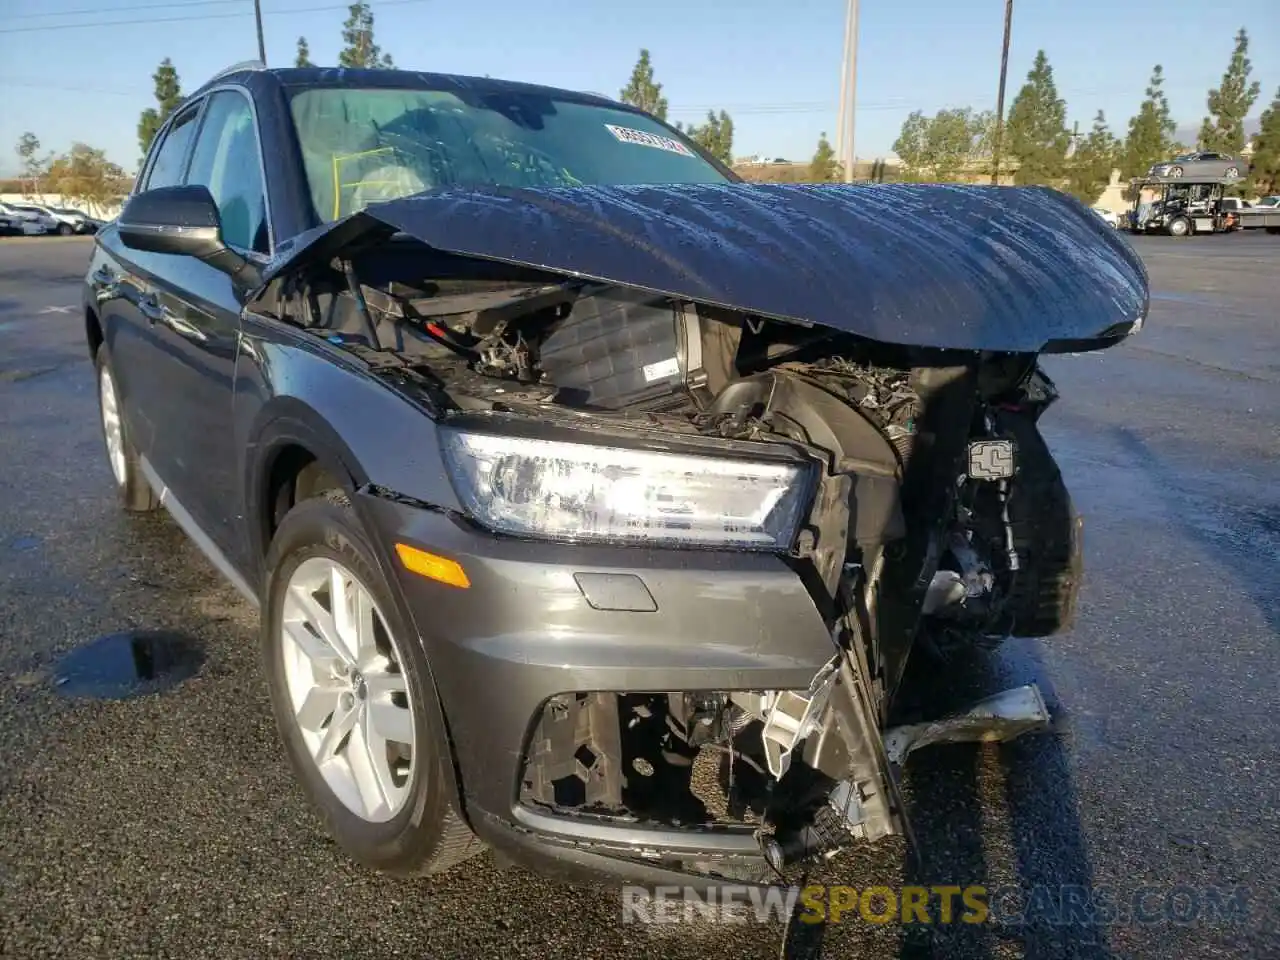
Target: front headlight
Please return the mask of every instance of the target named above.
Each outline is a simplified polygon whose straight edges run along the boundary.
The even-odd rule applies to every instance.
[[[775,550],[791,547],[808,495],[808,468],[798,463],[738,460],[709,456],[651,452],[626,448],[442,430],[443,455],[459,498],[472,517],[492,530],[511,534],[569,540],[700,546],[730,546],[742,549]]]

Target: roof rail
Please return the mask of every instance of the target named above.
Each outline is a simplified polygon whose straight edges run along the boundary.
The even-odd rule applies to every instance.
[[[263,62],[258,60],[246,60],[231,65],[215,73],[207,82],[211,82],[222,78],[233,73],[252,71],[265,70],[267,65]]]

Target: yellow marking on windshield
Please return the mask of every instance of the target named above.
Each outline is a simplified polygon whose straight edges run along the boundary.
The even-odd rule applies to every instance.
[[[341,205],[342,191],[344,187],[352,188],[367,184],[392,185],[392,181],[367,181],[361,180],[343,184],[340,177],[340,165],[348,161],[365,157],[388,153],[394,154],[394,147],[382,147],[356,153],[341,155],[334,155],[332,160],[334,195],[334,202],[332,219],[337,220],[341,215]]]

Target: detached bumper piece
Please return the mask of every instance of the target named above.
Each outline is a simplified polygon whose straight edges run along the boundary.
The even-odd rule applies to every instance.
[[[887,731],[884,738],[887,755],[893,764],[901,765],[912,751],[926,746],[941,743],[1008,741],[1029,732],[1047,729],[1052,719],[1037,685],[1031,684],[1008,690],[976,702],[966,710],[939,720],[896,727]]]

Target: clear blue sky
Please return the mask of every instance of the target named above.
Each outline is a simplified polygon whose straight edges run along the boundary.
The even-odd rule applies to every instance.
[[[698,121],[710,107],[728,109],[736,122],[735,153],[808,159],[822,130],[834,137],[845,0],[646,0],[374,0],[375,38],[403,67],[528,80],[618,95],[642,47],[648,47],[675,120]],[[77,139],[106,149],[110,157],[131,171],[137,159],[136,126],[139,111],[152,104],[150,76],[161,57],[171,57],[187,90],[231,62],[257,57],[251,0],[6,0],[0,23],[0,173],[17,167],[14,145],[23,131],[34,131],[47,149],[64,150]],[[1164,63],[1168,96],[1179,126],[1197,125],[1205,110],[1205,93],[1223,74],[1237,27],[1249,29],[1254,75],[1264,86],[1255,117],[1280,85],[1280,0],[1238,0],[1229,5],[1188,0],[1015,0],[1008,97],[1015,95],[1038,47],[1046,48],[1071,119],[1086,128],[1099,107],[1119,132],[1140,101],[1153,63]],[[860,158],[887,153],[907,112],[953,106],[994,107],[1004,0],[861,0],[856,143]],[[297,36],[307,36],[316,63],[335,62],[345,10],[339,0],[262,0],[269,63],[291,64]],[[69,25],[129,20],[112,27]]]

